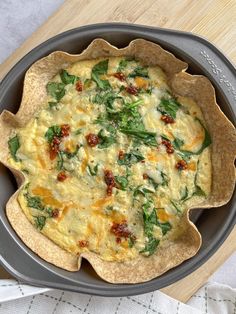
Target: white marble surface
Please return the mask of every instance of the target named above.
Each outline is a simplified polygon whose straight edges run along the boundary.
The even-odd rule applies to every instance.
[[[62,0],[0,0],[0,17],[1,15],[0,24],[0,62],[2,62],[19,46],[23,43],[25,39],[41,25],[64,1]],[[216,281],[220,283],[228,284],[232,287],[236,288],[236,252],[214,273],[210,279],[210,281]]]

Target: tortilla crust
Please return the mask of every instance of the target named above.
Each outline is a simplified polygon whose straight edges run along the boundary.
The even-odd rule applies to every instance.
[[[8,155],[8,139],[11,133],[18,127],[25,125],[34,115],[46,97],[46,85],[61,69],[66,68],[77,61],[101,57],[122,56],[133,56],[138,60],[142,61],[145,65],[160,66],[167,75],[170,86],[176,95],[191,97],[195,100],[201,109],[212,139],[212,188],[211,193],[207,199],[197,205],[204,208],[221,206],[229,201],[233,193],[235,182],[235,171],[234,164],[236,149],[236,135],[235,128],[223,113],[216,102],[214,87],[206,77],[197,75],[191,75],[185,72],[189,64],[178,59],[173,55],[156,44],[142,39],[133,40],[126,48],[118,49],[102,39],[96,39],[80,55],[71,55],[65,52],[57,51],[33,64],[27,72],[25,76],[22,100],[20,107],[16,115],[4,110],[0,117],[0,161],[14,173],[20,187],[24,183],[24,174],[17,170],[11,168],[7,161]],[[112,283],[140,283],[153,279],[195,255],[201,246],[201,236],[194,224],[189,221],[189,209],[185,213],[181,221],[181,233],[178,238],[173,238],[163,241],[156,253],[148,258],[140,255],[137,259],[126,262],[111,262],[103,261],[97,254],[90,252],[75,256],[62,249],[41,233],[29,222],[19,205],[17,199],[20,189],[7,202],[6,210],[7,216],[14,230],[26,245],[43,259],[57,266],[70,271],[78,271],[80,267],[82,258],[87,259],[100,277],[105,280]]]

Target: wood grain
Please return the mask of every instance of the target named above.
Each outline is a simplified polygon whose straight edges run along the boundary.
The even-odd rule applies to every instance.
[[[0,79],[4,76],[17,61],[33,48],[47,39],[64,31],[83,25],[102,22],[126,22],[189,31],[201,35],[205,37],[219,47],[232,61],[236,62],[236,0],[200,0],[196,1],[192,0],[144,0],[118,0],[114,1],[100,0],[67,0],[57,11],[2,64],[0,66]],[[203,265],[197,270],[188,276],[172,285],[161,290],[176,299],[184,302],[188,300],[196,290],[206,282],[209,277],[236,249],[236,227],[218,251]],[[0,278],[5,278],[9,275],[0,268]]]

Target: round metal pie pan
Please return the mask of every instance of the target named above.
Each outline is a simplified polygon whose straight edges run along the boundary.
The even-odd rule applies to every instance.
[[[77,272],[69,272],[52,265],[43,260],[26,247],[14,231],[9,223],[5,213],[6,203],[17,187],[13,175],[1,164],[0,169],[0,262],[13,276],[25,282],[35,285],[63,289],[96,295],[107,296],[126,296],[149,292],[169,285],[179,280],[192,272],[204,263],[220,246],[227,237],[234,226],[236,221],[235,192],[229,203],[221,207],[203,210],[199,209],[192,212],[192,218],[201,233],[203,241],[202,247],[195,256],[164,274],[148,282],[137,284],[109,284],[98,277],[93,269],[87,262],[83,261],[81,269]],[[19,106],[22,93],[23,80],[26,70],[37,60],[56,50],[60,50],[72,53],[80,53],[94,38],[103,38],[118,47],[126,47],[130,41],[136,38],[143,38],[159,44],[164,48],[172,52],[179,58],[185,61],[189,64],[188,72],[194,74],[202,74],[208,77],[216,89],[217,101],[223,111],[235,125],[236,101],[236,83],[235,68],[225,56],[213,45],[206,40],[190,33],[137,25],[118,23],[107,23],[90,25],[67,31],[48,40],[32,50],[13,67],[1,82],[0,87],[0,111],[7,109],[15,113]]]

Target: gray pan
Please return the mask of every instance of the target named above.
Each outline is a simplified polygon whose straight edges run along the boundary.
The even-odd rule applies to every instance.
[[[196,224],[203,238],[203,244],[197,255],[159,277],[148,282],[133,285],[129,284],[109,284],[98,277],[92,268],[87,262],[83,261],[81,270],[77,272],[69,272],[51,265],[40,258],[24,245],[11,227],[5,214],[5,206],[8,199],[16,189],[16,185],[13,175],[5,168],[0,165],[0,262],[13,276],[23,281],[34,285],[57,288],[103,296],[124,296],[145,293],[167,286],[188,275],[200,266],[217,250],[227,237],[234,226],[236,221],[235,193],[228,204],[219,208],[197,211],[192,213],[192,219]],[[0,87],[0,111],[5,108],[15,113],[19,106],[21,98],[23,78],[26,71],[36,60],[43,57],[56,50],[60,50],[72,53],[79,53],[95,38],[103,38],[118,47],[125,47],[132,40],[136,38],[143,38],[159,44],[166,49],[172,52],[178,57],[188,63],[190,73],[206,75],[212,82],[216,90],[218,102],[226,115],[235,125],[236,99],[236,78],[235,69],[228,59],[213,45],[204,39],[189,33],[158,28],[116,23],[100,24],[90,25],[71,30],[56,36],[43,43],[31,51],[14,66],[2,81]]]

